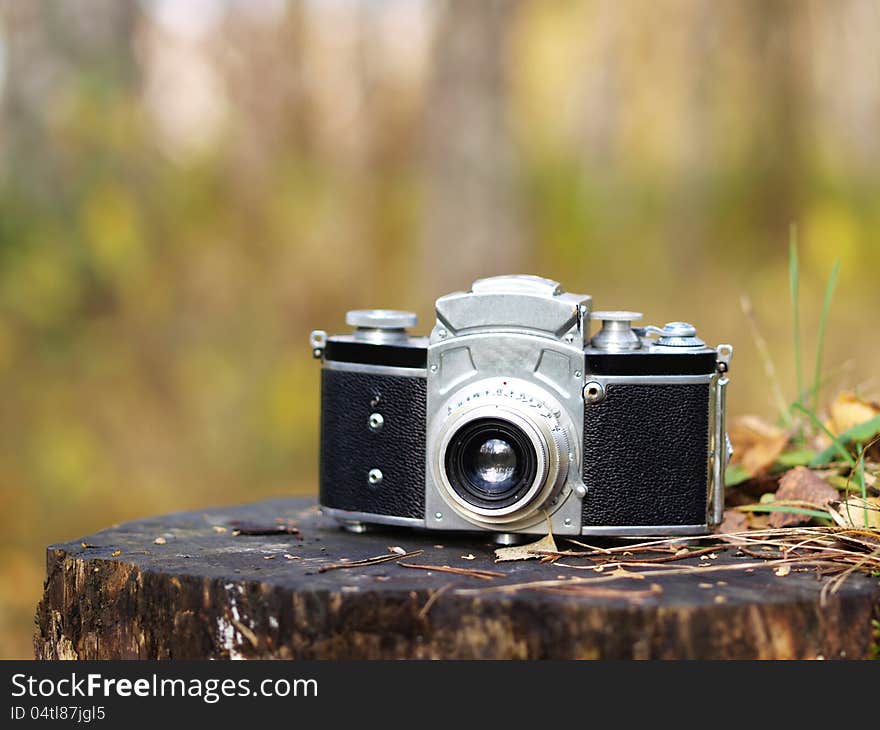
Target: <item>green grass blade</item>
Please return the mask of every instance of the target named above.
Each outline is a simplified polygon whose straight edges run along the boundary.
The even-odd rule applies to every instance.
[[[845,446],[852,443],[866,443],[880,433],[880,415],[879,415],[863,423],[853,427],[843,432],[837,436],[837,440]],[[834,444],[815,456],[809,465],[813,467],[821,466],[830,462],[835,454],[839,450]]]
[[[865,454],[862,445],[859,443],[857,454],[857,466],[855,470],[863,504],[863,524],[866,526],[870,524],[868,515],[867,504],[867,492],[864,468],[864,460]],[[849,500],[847,499],[847,507],[849,507]]]
[[[789,468],[797,466],[808,466],[816,456],[816,452],[808,449],[803,450],[791,451],[782,454],[776,459],[776,464],[783,467]]]
[[[789,265],[789,277],[793,324],[793,338],[796,374],[797,395],[796,402],[800,403],[803,392],[803,383],[800,342],[799,311],[799,265],[797,245],[797,229],[795,223],[790,223]]]
[[[751,474],[740,464],[732,464],[727,467],[725,473],[725,485],[731,487],[746,481],[751,478]]]
[[[830,520],[831,516],[829,512],[791,506],[785,505],[761,504],[751,504],[736,507],[736,511],[761,513],[768,512],[778,512],[808,516],[816,518]]]
[[[808,416],[815,426],[824,432],[832,442],[832,446],[851,466],[855,467],[855,461],[842,441],[829,430],[822,422],[814,412],[799,403],[793,403],[792,408],[801,412]]]
[[[818,328],[816,354],[812,394],[812,407],[815,412],[818,408],[818,399],[820,387],[821,370],[822,358],[824,346],[824,337],[827,320],[829,315],[830,307],[839,276],[840,266],[840,261],[839,259],[834,262],[830,276],[826,286],[824,300]]]
[[[741,295],[740,300],[741,309],[749,324],[753,340],[760,356],[766,376],[771,386],[771,392],[779,410],[780,416],[786,428],[792,429],[793,425],[790,409],[784,395],[768,345],[760,329],[751,301],[747,295]]]

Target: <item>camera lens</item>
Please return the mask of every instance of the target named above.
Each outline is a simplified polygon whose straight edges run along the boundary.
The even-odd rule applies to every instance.
[[[458,495],[470,504],[487,509],[501,509],[514,503],[530,489],[537,475],[538,464],[534,447],[520,427],[510,422],[495,418],[481,418],[467,423],[453,436],[446,451],[445,465],[450,484]]]

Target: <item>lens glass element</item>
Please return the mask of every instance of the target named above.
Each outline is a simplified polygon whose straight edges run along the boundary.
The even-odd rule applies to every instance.
[[[513,475],[517,461],[515,452],[507,441],[497,438],[490,438],[480,446],[475,459],[475,464],[478,475],[487,485],[503,483]]]
[[[464,500],[472,505],[492,509],[504,508],[514,503],[529,491],[536,477],[538,465],[535,448],[527,436],[519,426],[501,418],[480,418],[466,423],[452,437],[446,449],[445,460],[446,473],[451,486]]]

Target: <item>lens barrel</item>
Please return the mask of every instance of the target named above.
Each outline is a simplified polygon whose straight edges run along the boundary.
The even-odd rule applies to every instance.
[[[465,501],[473,506],[488,509],[500,509],[516,503],[529,491],[536,479],[538,467],[538,456],[534,446],[523,429],[511,422],[500,418],[478,418],[465,424],[452,436],[445,453],[446,474],[453,489]]]

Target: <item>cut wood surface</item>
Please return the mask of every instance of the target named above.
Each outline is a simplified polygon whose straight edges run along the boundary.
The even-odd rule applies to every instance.
[[[751,572],[725,567],[757,562],[734,547],[677,559],[671,566],[694,568],[662,574],[663,559],[643,578],[633,578],[634,567],[614,575],[534,560],[494,563],[494,545],[485,535],[467,536],[393,529],[351,535],[320,514],[311,499],[297,498],[161,516],[128,523],[48,548],[45,593],[37,609],[36,657],[49,659],[152,658],[330,658],[868,658],[875,639],[870,623],[880,607],[880,579],[855,572],[821,600],[820,593],[827,580],[805,566],[788,571],[759,563]],[[565,565],[590,566],[583,559],[565,558]],[[580,549],[557,537],[560,550]]]

